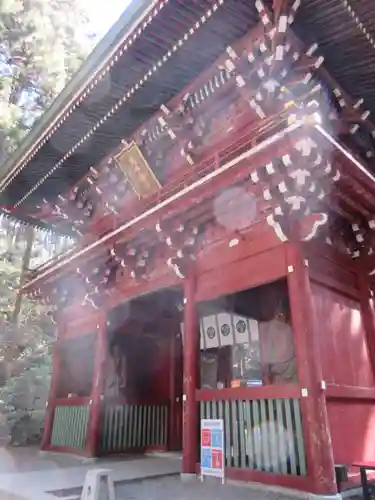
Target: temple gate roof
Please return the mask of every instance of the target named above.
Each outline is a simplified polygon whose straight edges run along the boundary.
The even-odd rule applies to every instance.
[[[173,0],[134,0],[51,107],[28,135],[21,146],[0,169],[0,202],[3,207],[25,221],[44,224],[34,214],[43,199],[50,201],[76,184],[78,180],[97,164],[137,128],[216,60],[227,47],[259,23],[260,18],[254,2],[246,0],[193,0],[189,1]],[[366,110],[375,112],[375,91],[371,83],[375,77],[375,44],[371,34],[371,19],[374,9],[371,0],[363,0],[354,3],[347,0],[306,0],[299,6],[292,29],[304,43],[318,43],[319,54],[323,54],[327,80],[334,79],[356,102],[362,99]],[[369,153],[374,145],[371,133],[364,131],[361,138],[367,145]],[[265,7],[272,8],[272,1],[265,1]]]

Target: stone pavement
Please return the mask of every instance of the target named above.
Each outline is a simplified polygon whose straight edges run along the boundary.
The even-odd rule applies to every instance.
[[[253,484],[251,486],[228,484],[222,485],[220,479],[212,478],[206,478],[202,484],[200,481],[182,482],[178,476],[146,480],[124,484],[118,484],[115,486],[116,496],[116,500],[208,500],[290,500],[295,498],[295,494],[280,493],[272,489]]]
[[[8,449],[2,448],[0,452],[0,500],[53,500],[54,496],[51,492],[78,490],[82,487],[87,471],[96,468],[112,469],[112,476],[115,482],[133,481],[146,478],[176,474],[180,473],[180,458],[174,454],[162,456],[122,457],[104,459],[91,463],[84,462],[78,458],[60,454],[41,457],[37,449],[30,448]],[[65,495],[57,494],[60,498]]]

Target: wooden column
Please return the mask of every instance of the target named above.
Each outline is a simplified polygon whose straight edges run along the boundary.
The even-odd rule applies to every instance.
[[[178,449],[177,436],[178,438],[177,432],[178,426],[177,417],[178,419],[177,410],[177,405],[176,374],[176,332],[174,328],[171,334],[169,348],[170,365],[169,366],[169,395],[170,401],[169,428],[169,449],[174,450]]]
[[[101,423],[102,401],[102,396],[104,387],[105,365],[108,349],[106,319],[106,315],[103,314],[98,321],[97,328],[95,348],[95,353],[92,388],[90,402],[90,412],[87,437],[87,454],[92,457],[98,456],[100,452],[100,435]]]
[[[361,314],[366,336],[366,340],[370,358],[371,366],[375,377],[375,320],[372,293],[371,294],[368,272],[363,262],[360,262],[358,272],[358,280],[360,295]]]
[[[301,409],[305,443],[308,474],[311,481],[311,489],[314,494],[337,494],[331,440],[327,412],[325,395],[321,385],[323,381],[319,350],[317,343],[317,338],[312,296],[307,262],[304,258],[301,246],[297,243],[291,243],[286,246],[286,251],[288,270],[288,285],[299,381],[301,392]]]
[[[52,366],[52,371],[49,391],[45,415],[43,437],[42,436],[41,449],[47,451],[51,443],[51,438],[52,434],[54,413],[58,386],[58,382],[60,374],[60,348],[61,344],[60,331],[53,347]]]
[[[183,442],[182,465],[182,473],[187,474],[196,474],[196,468],[198,445],[197,417],[198,411],[196,397],[198,362],[198,354],[199,334],[197,330],[197,323],[195,297],[196,282],[194,274],[186,278],[184,286],[185,303],[184,312],[184,325],[183,362],[183,388],[184,392],[183,399]]]

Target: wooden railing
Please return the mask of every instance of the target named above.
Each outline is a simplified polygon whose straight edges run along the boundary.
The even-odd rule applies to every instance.
[[[306,467],[305,448],[301,420],[300,403],[298,398],[252,399],[232,399],[224,400],[217,399],[211,400],[204,399],[200,403],[200,418],[222,418],[224,422],[225,446],[225,463],[226,467],[249,469],[286,475],[293,475],[306,476],[307,472]]]
[[[84,450],[86,446],[87,431],[89,418],[89,404],[78,404],[76,405],[70,404],[68,405],[56,405],[54,413],[51,441],[50,445],[53,447],[69,448],[73,450]]]
[[[103,410],[101,428],[101,453],[113,453],[151,449],[166,449],[167,445],[168,417],[168,408],[167,404],[137,404],[121,403],[115,404],[105,404]]]

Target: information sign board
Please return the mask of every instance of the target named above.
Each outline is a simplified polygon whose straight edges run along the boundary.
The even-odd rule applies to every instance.
[[[203,480],[204,475],[211,476],[221,477],[224,483],[224,469],[225,465],[224,454],[224,423],[222,419],[202,419],[201,422],[201,479]]]

